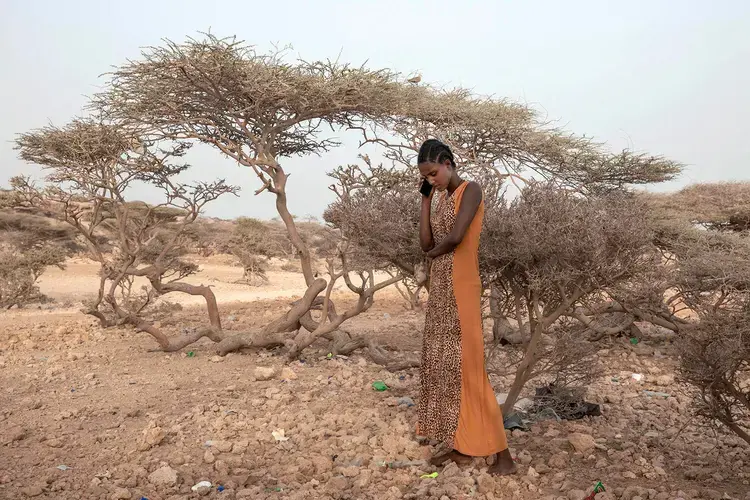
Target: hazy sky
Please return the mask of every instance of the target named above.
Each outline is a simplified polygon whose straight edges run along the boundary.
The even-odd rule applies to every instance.
[[[19,173],[38,175],[38,170],[18,160],[10,142],[17,133],[51,123],[62,125],[80,111],[86,100],[103,82],[99,75],[128,58],[139,57],[139,47],[158,44],[163,37],[179,41],[209,28],[216,35],[235,35],[266,50],[273,43],[293,45],[294,53],[306,59],[336,58],[377,68],[388,67],[405,73],[420,72],[428,82],[471,87],[478,93],[502,96],[527,102],[572,131],[595,136],[617,149],[626,147],[665,155],[689,165],[684,177],[667,189],[698,181],[750,179],[750,2],[746,0],[656,0],[418,1],[203,1],[130,0],[126,2],[91,1],[1,0],[0,5],[0,37],[2,64],[0,83],[0,186]],[[266,193],[256,198],[257,178],[205,146],[190,154],[195,177],[223,177],[244,189],[240,197],[216,201],[207,214],[226,218],[243,215],[267,218],[275,216],[273,197]],[[325,171],[356,159],[356,143],[345,137],[346,145],[321,158],[288,159],[283,163],[293,175],[289,180],[290,210],[297,215],[319,215],[331,199]]]

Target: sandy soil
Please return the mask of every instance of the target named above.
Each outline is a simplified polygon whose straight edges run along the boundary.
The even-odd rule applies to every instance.
[[[300,293],[300,289],[304,290],[304,280],[300,273],[277,271],[269,272],[269,284],[259,287],[251,287],[240,282],[243,274],[241,267],[229,264],[226,259],[195,259],[201,267],[200,272],[185,279],[187,283],[209,285],[213,287],[218,300],[225,303],[289,297]],[[76,303],[96,297],[98,263],[84,259],[75,259],[67,262],[65,271],[53,267],[40,278],[40,290],[59,303]],[[204,298],[180,294],[173,294],[168,297],[169,301],[187,305],[201,305]],[[144,277],[135,282],[139,286],[147,283]]]
[[[0,498],[182,500],[199,498],[234,499],[413,499],[584,498],[600,480],[608,490],[595,498],[626,499],[750,498],[750,456],[740,440],[720,430],[699,426],[689,411],[689,400],[675,379],[670,344],[661,338],[648,338],[635,347],[623,341],[602,344],[599,359],[606,374],[589,389],[588,399],[601,404],[603,416],[575,422],[544,421],[532,425],[530,432],[513,431],[509,441],[520,470],[515,477],[494,479],[486,474],[487,463],[478,459],[469,467],[450,465],[435,478],[420,477],[436,470],[424,465],[391,469],[386,463],[423,460],[431,451],[414,440],[415,407],[410,404],[418,398],[418,371],[390,374],[360,356],[328,359],[322,342],[305,351],[304,361],[285,366],[282,352],[258,352],[215,357],[210,340],[191,346],[192,354],[147,352],[156,344],[147,336],[125,328],[104,330],[74,309],[96,284],[95,265],[76,260],[63,272],[46,273],[41,288],[56,300],[59,306],[2,313],[0,344]],[[301,293],[302,279],[295,273],[272,272],[269,286],[254,289],[235,283],[242,271],[226,263],[206,262],[202,273],[191,280],[215,286],[227,329],[241,331],[260,326],[284,310],[290,298]],[[372,336],[396,350],[416,352],[419,348],[422,315],[406,310],[394,291],[386,291],[371,310],[346,324],[351,331]],[[187,307],[162,323],[175,330],[204,323],[205,319],[190,297],[182,303]],[[497,392],[504,392],[509,379],[492,375]],[[391,389],[381,393],[371,389],[373,381],[384,380]],[[646,396],[647,388],[671,394],[667,399]],[[194,492],[191,487],[204,479],[214,486]],[[340,308],[352,298],[339,294]],[[631,377],[633,371],[645,375],[640,382]]]

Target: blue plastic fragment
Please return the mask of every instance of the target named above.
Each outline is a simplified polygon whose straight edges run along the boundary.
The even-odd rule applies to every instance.
[[[217,491],[220,492],[224,491],[225,489],[226,488],[222,485],[220,485],[217,487]]]

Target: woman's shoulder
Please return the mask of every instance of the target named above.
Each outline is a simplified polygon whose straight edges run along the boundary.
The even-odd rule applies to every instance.
[[[466,181],[464,189],[464,196],[468,195],[482,199],[483,195],[483,191],[481,185],[475,181]]]
[[[483,203],[483,191],[480,185],[473,181],[464,181],[456,192],[456,200],[458,206],[475,207],[480,207]]]

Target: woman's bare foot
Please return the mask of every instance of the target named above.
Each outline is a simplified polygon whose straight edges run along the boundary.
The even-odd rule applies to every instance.
[[[496,454],[496,459],[495,464],[490,467],[488,471],[490,474],[497,475],[510,475],[516,472],[517,468],[508,449]]]
[[[468,465],[473,461],[472,457],[462,454],[452,449],[451,451],[438,455],[430,459],[429,463],[434,466],[439,467],[445,465],[447,462],[452,461],[459,465]]]

